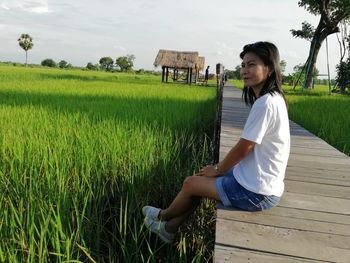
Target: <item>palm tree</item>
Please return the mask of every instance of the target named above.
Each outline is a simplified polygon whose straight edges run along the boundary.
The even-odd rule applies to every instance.
[[[21,34],[20,38],[18,40],[20,47],[21,47],[25,50],[26,54],[26,59],[25,64],[27,67],[27,54],[28,50],[32,49],[33,45],[33,38],[28,34]]]

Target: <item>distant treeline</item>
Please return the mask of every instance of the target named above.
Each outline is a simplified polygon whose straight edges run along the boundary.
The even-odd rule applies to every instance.
[[[56,68],[63,69],[73,69],[87,71],[91,70],[92,71],[105,71],[107,70],[99,65],[101,64],[93,64],[90,62],[84,67],[75,66],[63,60],[59,61],[58,63],[51,59],[46,59],[41,62],[41,64],[28,64],[16,62],[8,61],[0,61],[0,65],[19,67],[41,68],[46,67]],[[144,74],[161,75],[161,71],[151,70],[146,70],[141,68],[141,69],[134,70],[134,69],[127,71],[128,72],[132,72],[138,74]],[[122,71],[115,68],[112,69],[106,71],[113,72],[120,72]]]

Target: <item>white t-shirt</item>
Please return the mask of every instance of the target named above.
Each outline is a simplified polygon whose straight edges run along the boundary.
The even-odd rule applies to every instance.
[[[241,138],[251,141],[256,143],[252,152],[238,163],[234,168],[233,173],[238,183],[250,191],[265,195],[282,196],[284,189],[284,181],[285,173],[290,151],[290,134],[288,113],[285,102],[282,96],[276,93],[272,95],[268,93],[256,100],[252,107],[242,133]]]

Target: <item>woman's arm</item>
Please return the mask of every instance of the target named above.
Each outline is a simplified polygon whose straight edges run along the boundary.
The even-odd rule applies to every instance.
[[[196,175],[200,176],[204,176],[215,177],[225,173],[225,172],[238,163],[252,151],[256,143],[245,139],[241,138],[237,143],[229,152],[223,160],[218,164],[217,163],[217,168],[216,170],[214,166],[210,165],[203,167]]]

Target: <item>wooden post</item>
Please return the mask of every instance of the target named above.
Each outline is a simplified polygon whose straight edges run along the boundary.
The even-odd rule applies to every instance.
[[[223,90],[224,82],[222,81],[223,73],[223,65],[221,64],[217,64],[216,67],[217,88],[217,101],[216,122],[216,126],[214,130],[214,163],[218,163],[219,162],[220,144],[221,122],[222,114],[222,108]]]
[[[190,68],[187,68],[187,85],[189,83],[190,79]]]
[[[168,82],[169,69],[170,68],[166,67],[166,82]]]
[[[189,69],[190,75],[190,85],[192,85],[192,68]]]
[[[165,66],[162,66],[162,82],[164,82]]]

